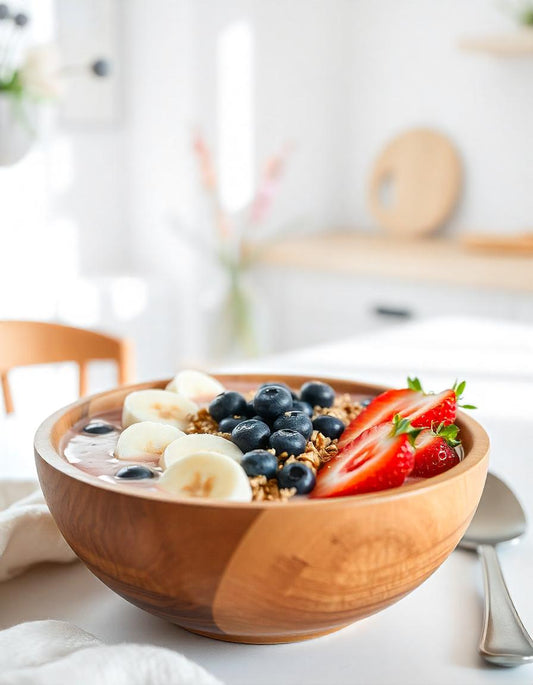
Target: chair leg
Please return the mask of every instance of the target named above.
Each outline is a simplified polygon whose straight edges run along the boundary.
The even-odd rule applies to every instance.
[[[79,363],[79,396],[83,397],[87,394],[88,390],[88,365],[86,361],[84,361]]]
[[[130,341],[123,339],[120,344],[119,358],[118,363],[118,385],[124,385],[133,382],[135,374],[134,373],[134,360],[135,358],[133,345]]]
[[[1,374],[1,380],[4,402],[5,410],[7,414],[13,413],[14,409],[12,397],[9,384],[7,371]]]

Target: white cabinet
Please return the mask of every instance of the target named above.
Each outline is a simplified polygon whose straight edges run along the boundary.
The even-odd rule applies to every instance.
[[[339,339],[402,322],[440,316],[461,316],[505,319],[533,323],[533,293],[463,286],[450,286],[432,283],[412,283],[402,280],[336,274],[279,266],[265,266],[256,271],[254,283],[258,292],[262,294],[269,321],[272,350],[277,351]]]

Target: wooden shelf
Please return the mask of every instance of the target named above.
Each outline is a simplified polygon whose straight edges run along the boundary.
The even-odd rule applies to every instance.
[[[301,236],[272,243],[261,248],[259,263],[280,267],[329,273],[396,279],[411,282],[426,282],[475,287],[533,292],[533,256],[485,253],[467,249],[458,242],[450,239],[407,240],[374,233],[343,232]]]
[[[533,29],[523,29],[512,33],[491,36],[467,37],[460,39],[458,45],[462,50],[474,52],[481,52],[503,57],[533,56]]]

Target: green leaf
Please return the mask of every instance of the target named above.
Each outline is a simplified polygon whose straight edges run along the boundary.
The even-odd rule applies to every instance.
[[[456,425],[452,424],[442,429],[440,433],[441,437],[445,438],[448,442],[458,444],[457,437],[459,429]]]
[[[454,424],[452,424],[445,426],[442,422],[437,428],[432,430],[433,434],[446,440],[449,445],[453,447],[461,443],[457,438],[459,432],[459,428]]]
[[[413,378],[409,377],[407,379],[407,385],[409,389],[419,392],[423,392],[423,389],[420,380],[416,377]]]
[[[416,438],[418,436],[422,429],[413,427],[409,419],[402,417],[397,413],[393,418],[392,422],[393,424],[393,428],[390,434],[391,437],[395,437],[403,434],[407,434],[410,442],[413,446]]]
[[[449,425],[444,427],[440,429],[440,434],[447,437],[455,438],[457,435],[459,429],[455,424],[451,424]]]
[[[24,89],[20,76],[19,72],[15,71],[9,81],[0,80],[0,91],[7,92],[11,93],[15,95],[23,95]]]
[[[463,404],[458,406],[464,409],[468,409],[470,410],[479,408],[477,406],[469,404]]]
[[[457,398],[461,398],[464,392],[466,385],[466,381],[462,381],[461,383],[457,383],[457,380],[454,384],[453,389],[457,397]]]

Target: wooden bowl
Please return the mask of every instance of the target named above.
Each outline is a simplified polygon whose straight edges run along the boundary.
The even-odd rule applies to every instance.
[[[165,386],[165,381],[125,387],[78,401],[47,419],[38,430],[35,442],[36,463],[42,489],[55,521],[70,546],[91,571],[109,587],[135,605],[195,633],[222,640],[250,643],[295,642],[329,633],[389,606],[422,583],[452,553],[472,518],[481,495],[487,471],[489,439],[479,424],[460,412],[458,419],[466,457],[459,465],[432,479],[377,493],[324,500],[305,500],[286,503],[238,503],[183,499],[108,484],[72,466],[59,453],[60,438],[79,420],[120,407],[126,394],[133,390]],[[354,382],[325,379],[339,392],[376,394],[384,388]],[[228,387],[244,380],[257,385],[273,377],[265,375],[217,376]],[[299,387],[306,377],[282,377],[292,387]]]

